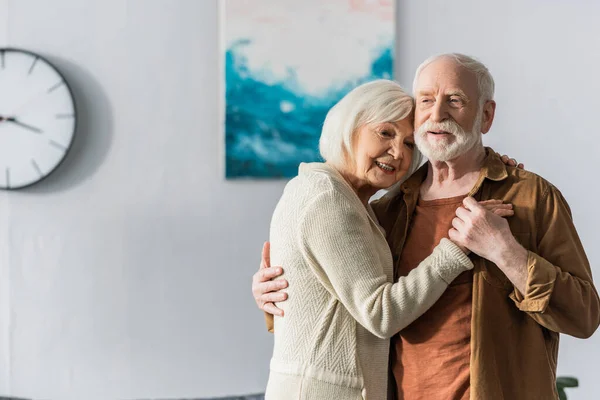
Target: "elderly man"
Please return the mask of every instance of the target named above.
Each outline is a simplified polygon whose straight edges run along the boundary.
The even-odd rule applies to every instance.
[[[559,333],[585,338],[592,335],[600,323],[600,300],[593,283],[589,264],[573,223],[569,207],[558,189],[535,174],[505,165],[496,153],[482,144],[482,135],[490,130],[495,112],[493,78],[485,66],[472,58],[458,54],[445,54],[428,59],[417,70],[414,83],[415,108],[415,138],[419,149],[430,160],[395,192],[391,192],[373,204],[394,256],[396,276],[406,275],[426,257],[444,236],[473,251],[471,256],[476,268],[459,276],[431,309],[393,338],[391,361],[397,399],[412,400],[481,399],[542,400],[558,398],[555,386]],[[279,275],[280,268],[260,269],[254,277],[253,290],[257,302],[264,311],[281,314],[271,302],[283,300],[284,294],[270,291],[281,288],[286,282],[267,280]],[[515,215],[507,221],[483,209],[476,201],[499,199],[513,204]],[[479,230],[480,234],[465,235],[467,226],[470,232]],[[263,262],[268,263],[267,254],[263,253]]]

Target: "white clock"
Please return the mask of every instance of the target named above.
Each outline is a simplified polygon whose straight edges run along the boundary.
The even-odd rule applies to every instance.
[[[64,77],[52,64],[42,57],[29,51],[10,48],[0,48],[0,189],[16,189],[26,187],[42,180],[58,167],[64,159],[72,145],[76,127],[76,108],[72,93]]]

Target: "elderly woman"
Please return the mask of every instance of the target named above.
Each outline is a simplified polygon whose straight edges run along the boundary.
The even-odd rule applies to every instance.
[[[299,175],[288,183],[273,215],[270,234],[272,264],[287,266],[283,278],[289,282],[288,300],[279,304],[285,313],[285,318],[275,317],[274,342],[266,399],[301,399],[320,400],[387,399],[389,338],[408,325],[433,305],[453,279],[474,266],[463,250],[448,239],[443,239],[431,255],[406,277],[393,281],[393,260],[385,236],[368,202],[378,190],[391,187],[410,174],[419,163],[413,159],[414,141],[412,120],[413,100],[398,84],[384,79],[359,86],[350,92],[329,111],[325,120],[320,141],[320,151],[325,163],[300,164]]]

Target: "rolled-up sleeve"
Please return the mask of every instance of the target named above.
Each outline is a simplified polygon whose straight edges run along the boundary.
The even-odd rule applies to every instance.
[[[521,311],[542,313],[545,312],[550,302],[551,296],[553,292],[557,274],[557,268],[543,258],[528,250],[528,257],[527,264],[528,276],[526,284],[526,290],[525,295],[521,294],[519,290],[515,289],[513,293],[511,293],[511,297]]]
[[[526,312],[541,325],[553,331],[571,335],[580,338],[586,338],[592,335],[600,324],[600,299],[593,283],[590,265],[574,225],[569,207],[562,195],[555,187],[549,185],[536,209],[537,221],[537,248],[535,252],[529,251],[527,265],[528,274],[525,293],[521,293],[516,289],[509,295],[520,310]]]

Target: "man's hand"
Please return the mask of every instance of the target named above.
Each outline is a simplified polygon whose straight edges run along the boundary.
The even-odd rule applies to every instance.
[[[255,300],[259,308],[267,313],[279,316],[284,316],[283,310],[275,306],[274,302],[286,301],[288,294],[277,291],[288,286],[288,282],[284,279],[276,280],[271,280],[282,275],[283,271],[281,267],[270,267],[270,243],[266,241],[263,246],[261,263],[258,271],[253,275],[252,288],[252,292]]]
[[[506,217],[514,215],[514,212],[512,208],[512,204],[504,204],[501,200],[497,200],[493,199],[491,200],[480,201],[479,204],[485,209],[501,217]],[[455,242],[460,249],[467,255],[472,251],[462,245]]]
[[[495,211],[491,212],[471,197],[466,197],[463,202],[463,207],[459,207],[456,212],[457,217],[452,220],[452,227],[449,232],[449,238],[459,245],[467,248],[480,256],[489,260],[498,266],[521,293],[525,293],[525,289],[527,278],[527,250],[520,245],[513,236],[507,221]]]

